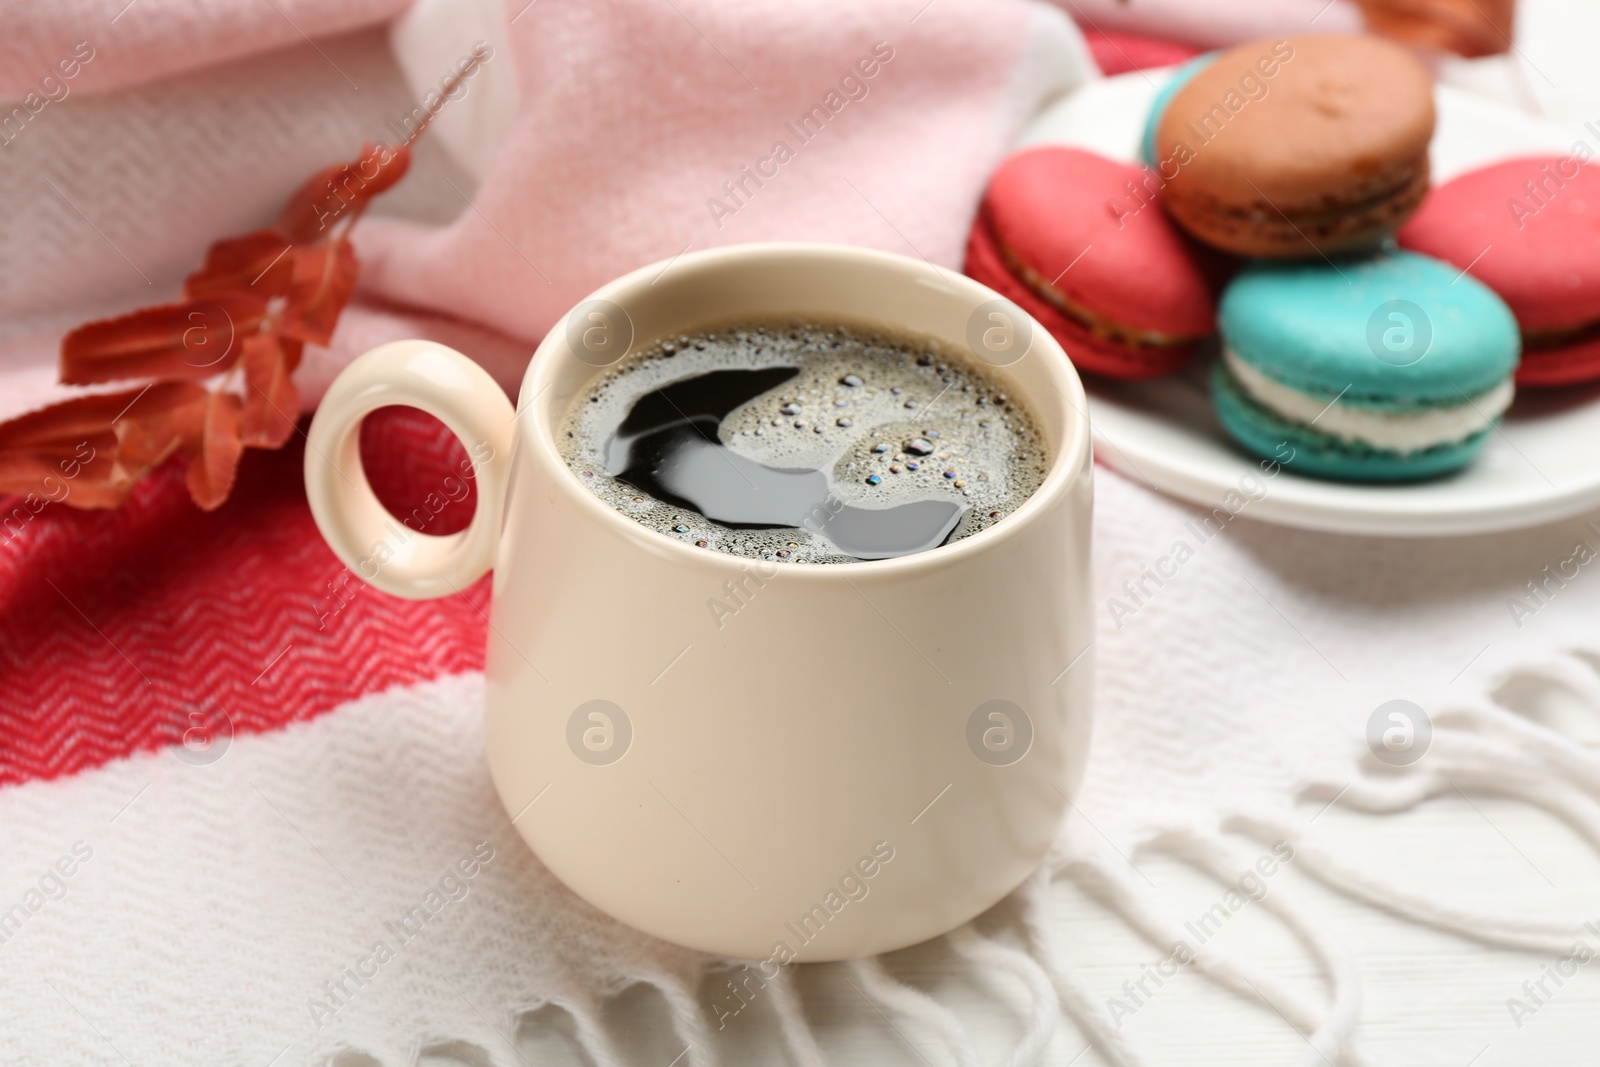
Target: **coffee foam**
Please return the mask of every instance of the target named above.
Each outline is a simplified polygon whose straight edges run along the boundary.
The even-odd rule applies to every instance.
[[[769,467],[828,471],[834,495],[845,504],[877,509],[921,499],[951,499],[967,508],[950,541],[976,534],[1013,512],[1042,484],[1050,459],[1036,420],[993,371],[939,340],[838,323],[764,321],[731,325],[654,342],[601,375],[569,408],[558,432],[558,445],[569,467],[589,489],[618,512],[659,533],[700,547],[747,557],[799,563],[857,563],[813,529],[735,530],[651,497],[606,473],[605,442],[641,397],[668,384],[714,370],[798,367],[799,375],[728,414],[718,432],[725,447]]]

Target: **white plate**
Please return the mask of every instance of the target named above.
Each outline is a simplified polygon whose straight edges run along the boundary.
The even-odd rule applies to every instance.
[[[1241,513],[1268,521],[1314,529],[1363,534],[1410,536],[1459,535],[1525,527],[1563,518],[1600,506],[1600,387],[1522,393],[1478,458],[1462,472],[1439,480],[1403,486],[1369,486],[1322,481],[1283,471],[1261,485],[1259,462],[1230,443],[1212,412],[1206,384],[1207,360],[1201,359],[1183,373],[1145,382],[1121,383],[1087,380],[1097,457],[1118,471],[1209,508],[1219,506],[1243,485],[1256,496]],[[1438,182],[1499,159],[1522,154],[1570,152],[1573,137],[1533,115],[1448,86],[1435,90],[1439,121],[1431,152],[1433,173]],[[1170,70],[1129,73],[1086,86],[1041,114],[1024,133],[1021,145],[1065,143],[1133,162],[1150,102]]]

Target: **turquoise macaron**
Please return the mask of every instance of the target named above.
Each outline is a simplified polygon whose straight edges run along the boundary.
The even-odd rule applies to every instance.
[[[1140,140],[1141,162],[1151,166],[1157,165],[1155,142],[1160,121],[1172,98],[1201,71],[1214,61],[1218,53],[1213,51],[1194,57],[1176,68],[1169,79],[1159,90],[1152,102]]]
[[[1304,474],[1346,481],[1399,482],[1439,476],[1465,466],[1478,453],[1514,397],[1512,380],[1520,355],[1520,334],[1512,311],[1491,290],[1455,267],[1416,253],[1388,250],[1367,257],[1248,265],[1225,290],[1218,313],[1223,352],[1212,372],[1212,401],[1224,429],[1246,450]]]

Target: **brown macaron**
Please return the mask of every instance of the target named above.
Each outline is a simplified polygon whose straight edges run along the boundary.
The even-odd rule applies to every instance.
[[[1370,35],[1327,35],[1252,42],[1222,52],[1171,99],[1157,128],[1155,169],[1165,183],[1163,203],[1176,221],[1200,240],[1229,252],[1252,257],[1295,258],[1354,250],[1377,244],[1418,208],[1429,184],[1428,147],[1435,125],[1431,75],[1404,47]]]

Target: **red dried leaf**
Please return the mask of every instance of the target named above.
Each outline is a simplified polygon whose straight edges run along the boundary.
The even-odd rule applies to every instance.
[[[263,335],[246,341],[243,363],[247,393],[245,398],[240,435],[247,446],[277,449],[282,446],[294,431],[301,398],[290,377],[300,358],[301,344],[294,340],[281,340],[271,335]]]
[[[79,397],[27,413],[0,425],[0,454],[11,455],[28,449],[48,447],[55,443],[74,442],[90,434],[111,433],[113,423],[146,388],[142,387],[115,393],[102,393]]]
[[[278,338],[286,373],[291,374],[298,368],[302,359],[304,344],[298,340],[291,338]]]
[[[123,478],[116,464],[116,448],[114,436],[79,439],[77,451],[53,457],[0,455],[0,493],[16,493],[23,499],[2,518],[8,523],[17,505],[37,513],[47,502],[64,503],[77,508],[113,508],[121,505],[135,484]]]
[[[194,501],[202,510],[214,510],[225,501],[232,487],[243,448],[240,432],[243,405],[237,395],[219,392],[207,394],[202,408],[199,434],[187,437],[182,443],[183,451],[191,459],[185,482]]]
[[[119,443],[118,463],[131,471],[139,471],[138,477],[163,462],[188,440],[198,438],[202,431],[205,405],[212,394],[202,386],[188,382],[155,382],[129,409],[115,425]]]
[[[185,280],[185,294],[192,298],[229,291],[250,292],[264,297],[288,294],[294,267],[288,253],[292,245],[284,236],[273,230],[263,230],[213,243],[208,250],[204,266]]]
[[[328,344],[340,314],[353,293],[359,268],[351,244],[341,237],[335,242],[295,249],[293,281],[287,304],[279,322],[279,329],[285,336],[320,345]]]
[[[294,243],[308,243],[329,236],[331,228],[337,223],[358,217],[372,197],[388,189],[404,176],[410,164],[409,148],[394,149],[381,144],[365,146],[362,155],[354,161],[329,167],[313,176],[293,194],[280,215],[274,229]]]
[[[118,318],[91,322],[69,333],[62,341],[60,380],[65,384],[90,384],[144,377],[177,380],[200,380],[228,370],[239,357],[241,340],[257,331],[266,314],[265,298],[235,292],[137,311]]]
[[[109,424],[138,391],[78,398],[29,413],[0,427],[0,493],[13,493],[24,496],[23,505],[36,512],[43,501],[63,502],[69,500],[80,506],[114,506],[121,497],[102,504],[94,500],[112,476],[118,442]]]
[[[83,508],[112,508],[120,505],[141,478],[180,447],[184,435],[199,433],[204,398],[210,395],[202,386],[187,382],[164,382],[137,389],[75,398],[25,415],[0,426],[0,491],[24,494],[26,503],[39,499],[52,500]]]
[[[8,534],[16,534],[14,521],[23,518],[18,513],[19,507],[35,514],[49,503],[62,503],[79,509],[106,509],[120,507],[136,483],[119,478],[113,452],[84,452],[90,458],[84,462],[74,457],[63,457],[53,463],[40,463],[35,471],[23,471],[8,458],[0,458],[0,492],[17,494],[22,498],[0,517],[0,524]],[[79,473],[70,478],[57,467],[62,463]]]

